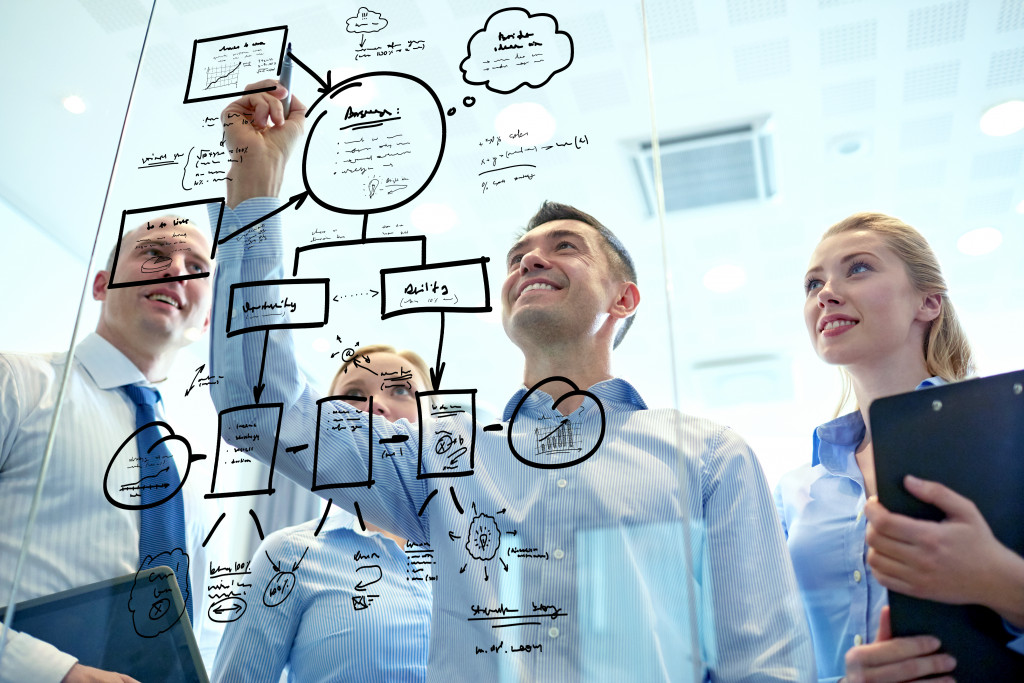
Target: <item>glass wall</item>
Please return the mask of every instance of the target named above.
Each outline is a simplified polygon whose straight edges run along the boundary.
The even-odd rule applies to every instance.
[[[36,179],[5,177],[5,220],[16,248],[4,281],[20,297],[2,341],[12,352],[67,351],[74,337],[86,350],[66,371],[60,358],[5,357],[0,509],[18,513],[4,531],[0,604],[34,598],[147,568],[136,544],[152,499],[143,496],[145,431],[119,384],[153,384],[163,398],[156,415],[181,478],[186,541],[162,559],[189,578],[171,612],[189,609],[204,668],[219,676],[246,669],[258,680],[288,660],[301,677],[322,654],[393,671],[429,658],[436,676],[490,680],[688,680],[811,667],[810,645],[770,491],[784,472],[809,462],[812,428],[830,418],[839,394],[839,373],[814,356],[802,318],[806,266],[823,230],[856,210],[888,212],[919,228],[935,247],[985,375],[1020,368],[1021,304],[1021,132],[993,138],[977,130],[984,109],[1020,93],[1024,18],[1014,4],[752,1],[549,2],[524,8],[489,2],[259,3],[160,1],[110,16],[98,2],[69,6],[62,29],[81,41],[104,40],[112,88],[93,136],[48,118],[52,138],[77,137],[84,175],[78,188],[62,163],[54,172],[72,199],[88,190],[91,203],[72,230],[63,202],[39,200]],[[542,218],[547,230],[522,234],[544,200],[575,206],[609,228],[632,257],[635,287],[615,288],[624,266],[612,243],[564,213]],[[291,118],[265,124],[266,79],[290,79]],[[118,596],[108,599],[132,638],[149,634]],[[413,350],[426,366],[384,350],[356,352],[371,343]],[[635,307],[634,322],[609,360],[607,344]],[[0,652],[0,672],[19,654]],[[272,163],[281,143],[288,164]]]

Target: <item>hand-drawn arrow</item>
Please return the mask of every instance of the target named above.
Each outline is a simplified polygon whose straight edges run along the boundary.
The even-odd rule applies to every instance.
[[[435,367],[430,369],[430,382],[434,391],[439,390],[442,376],[446,364],[441,361],[445,323],[445,312],[440,312],[440,329],[437,356]]]
[[[372,581],[366,582],[361,581],[355,586],[355,590],[360,591],[365,591],[368,586],[380,581],[382,578],[382,571],[379,565],[364,565],[366,566],[361,566],[356,569],[357,572],[364,569],[376,569],[378,572],[378,577]]]
[[[258,380],[257,385],[253,386],[253,395],[256,404],[259,404],[260,398],[265,388],[263,381],[264,370],[268,344],[269,334],[269,329],[264,332],[265,334],[259,377]]]
[[[299,559],[293,564],[292,571],[293,572],[297,571],[309,548],[308,546],[303,552]]]
[[[449,531],[448,534],[451,540],[454,541],[457,539],[461,539],[461,536],[458,536],[453,533],[455,532]]]
[[[297,210],[300,207],[308,195],[308,191],[303,191],[291,197],[288,202],[271,212],[253,221],[218,241],[218,245],[222,245],[233,238],[252,227],[258,225],[273,216],[283,211],[293,204]]]
[[[291,51],[288,52],[292,60],[297,64],[313,78],[319,83],[321,87],[317,89],[318,92],[325,93],[331,89],[331,72],[327,71],[327,80],[325,81],[314,71],[303,62]]]
[[[268,551],[265,550],[265,553],[272,566],[276,573],[281,571],[279,566],[275,563],[269,555]]]
[[[360,48],[362,48],[365,44],[366,36],[365,38],[365,33],[363,33],[361,39],[360,44]]]
[[[242,609],[241,605],[236,604],[228,608],[220,606],[215,607],[212,611],[218,614],[222,614],[224,612],[230,612],[237,611]]]

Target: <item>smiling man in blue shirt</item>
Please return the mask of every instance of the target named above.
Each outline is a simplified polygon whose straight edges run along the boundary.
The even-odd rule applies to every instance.
[[[739,681],[813,680],[812,645],[774,508],[760,468],[748,446],[727,428],[671,410],[649,410],[632,385],[611,374],[611,349],[641,300],[628,255],[595,219],[570,207],[547,205],[508,254],[506,279],[501,290],[503,327],[525,355],[524,384],[506,403],[501,431],[485,431],[464,414],[451,417],[440,427],[419,430],[356,413],[360,430],[373,429],[373,486],[324,490],[337,503],[410,540],[429,544],[436,560],[428,680],[590,681],[594,680]],[[274,91],[245,96],[225,109],[224,120],[242,115],[251,125],[225,127],[228,145],[249,149],[243,164],[232,164],[223,235],[276,210],[284,164],[302,132],[305,109],[294,96],[287,120],[280,105],[284,89]],[[210,364],[225,380],[212,392],[219,411],[250,405],[261,371],[263,334],[224,337],[228,321],[230,285],[283,278],[280,214],[262,222],[261,237],[248,246],[240,236],[219,248]],[[313,482],[313,449],[285,454],[287,447],[311,443],[317,431],[318,398],[299,372],[289,331],[271,331],[263,367],[263,402],[283,404],[276,469],[303,484]],[[366,478],[366,432],[320,429],[316,480],[353,483]],[[381,457],[391,437],[403,438],[408,453],[422,453],[424,471],[444,472],[447,443],[475,441],[475,467],[471,475],[443,479],[419,478],[416,458]],[[252,454],[267,462],[273,455],[269,443],[257,442]],[[273,300],[277,288],[267,285],[257,298]],[[258,414],[255,408],[238,411],[241,420]],[[348,410],[339,400],[330,409]]]

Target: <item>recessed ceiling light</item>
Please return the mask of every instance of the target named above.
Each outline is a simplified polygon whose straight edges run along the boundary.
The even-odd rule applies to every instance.
[[[447,204],[431,203],[424,203],[418,205],[411,213],[412,225],[424,234],[437,234],[446,232],[458,223],[458,217],[454,209]]]
[[[555,118],[551,115],[545,107],[538,103],[525,102],[510,105],[498,113],[495,120],[495,130],[501,137],[503,142],[516,147],[537,145],[546,142],[553,136],[556,126]]]
[[[706,288],[714,292],[725,293],[737,290],[746,283],[746,274],[744,269],[739,266],[726,264],[718,266],[708,271],[703,278],[703,283]]]
[[[957,246],[962,253],[972,256],[977,256],[989,253],[998,248],[1001,244],[1003,239],[1002,234],[998,229],[991,227],[984,227],[967,232],[958,239]]]
[[[84,112],[86,108],[86,105],[83,99],[77,95],[70,95],[61,100],[65,109],[74,114],[80,114]]]
[[[1018,100],[1012,100],[992,107],[983,114],[980,121],[980,129],[986,134],[992,136],[1006,136],[1017,132],[1024,128],[1024,101]]]

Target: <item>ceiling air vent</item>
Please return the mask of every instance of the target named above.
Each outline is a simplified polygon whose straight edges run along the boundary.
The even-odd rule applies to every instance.
[[[772,134],[767,120],[732,127],[660,139],[660,148],[666,212],[671,212],[752,200],[765,201],[777,193]],[[657,204],[655,190],[651,142],[640,142],[635,158],[635,164],[650,216],[655,214]]]

